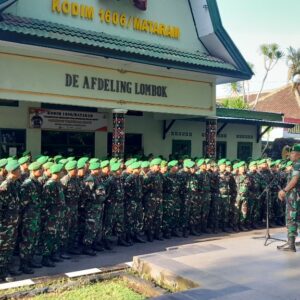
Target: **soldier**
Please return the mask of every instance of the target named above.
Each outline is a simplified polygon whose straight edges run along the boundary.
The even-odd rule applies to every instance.
[[[140,174],[140,170],[139,169],[141,164],[139,161],[134,163],[130,165],[132,172],[126,179],[124,183],[125,195],[125,219],[126,241],[130,244],[132,244],[132,238],[135,242],[143,243],[147,242],[142,238],[143,224],[144,217],[143,204],[143,178]]]
[[[162,200],[163,184],[161,178],[161,174],[159,173],[161,161],[160,157],[151,161],[150,166],[150,170],[144,179],[145,196],[144,200],[145,204],[145,227],[147,235],[148,241],[152,243],[154,235],[157,240],[163,240],[162,233]]]
[[[10,160],[7,164],[5,168],[8,173],[6,179],[1,183],[0,188],[0,280],[5,281],[11,281],[14,279],[8,275],[9,270],[8,270],[10,262],[12,258],[14,248],[16,243],[18,230],[19,216],[20,203],[19,194],[19,186],[18,181],[21,175],[19,163],[15,160]]]
[[[220,228],[225,232],[232,232],[232,230],[229,226],[230,221],[229,220],[230,214],[231,196],[236,190],[236,184],[231,172],[229,172],[227,167],[229,162],[225,160],[227,159],[221,159],[223,160],[219,160],[218,164],[219,168],[219,179],[220,201]]]
[[[20,158],[18,161],[18,162],[20,166],[21,171],[21,175],[20,180],[22,184],[29,176],[30,175],[29,172],[28,168],[30,163],[30,157],[28,156],[27,156]]]
[[[61,236],[64,218],[65,206],[65,199],[62,186],[60,181],[62,174],[63,164],[54,164],[50,169],[51,173],[51,177],[46,183],[43,188],[43,209],[42,222],[43,226],[42,235],[42,265],[48,267],[55,267],[54,262],[58,262],[61,261],[58,254],[61,246]]]
[[[100,162],[93,162],[89,164],[90,175],[85,178],[84,181],[88,189],[88,193],[86,201],[84,207],[85,210],[84,217],[85,222],[84,231],[82,242],[83,246],[83,253],[87,255],[94,256],[97,254],[94,250],[98,251],[102,251],[103,249],[101,245],[97,245],[97,235],[101,232],[102,234],[103,218],[103,213],[105,198],[106,197],[105,186],[101,183],[99,179],[100,171]],[[98,250],[98,246],[100,247]]]
[[[290,155],[290,160],[294,163],[292,172],[288,179],[288,183],[283,190],[279,191],[278,196],[281,201],[286,201],[286,214],[288,234],[288,242],[281,246],[277,246],[278,250],[292,252],[296,252],[295,241],[298,234],[298,229],[300,218],[300,206],[299,197],[300,187],[299,183],[300,173],[300,144],[297,144],[292,147]]]
[[[42,186],[38,180],[42,173],[41,164],[37,162],[29,164],[30,177],[24,181],[21,186],[20,193],[21,204],[20,221],[20,243],[19,247],[20,251],[20,269],[23,273],[28,274],[33,274],[34,272],[32,268],[40,268],[43,266],[33,261],[35,248],[37,246],[40,234],[41,226],[41,222]]]
[[[1,159],[0,162],[0,184],[5,180],[7,173],[6,169],[5,168],[5,167],[7,163],[7,159]]]
[[[143,161],[141,164],[141,168],[140,175],[142,176],[146,176],[149,171],[150,163],[149,161]]]
[[[39,177],[39,182],[40,182],[42,186],[44,186],[46,182],[50,179],[51,175],[51,173],[50,168],[55,164],[52,162],[48,162],[42,165],[43,172],[40,178]]]
[[[77,161],[71,160],[65,165],[65,169],[68,173],[61,180],[64,190],[66,204],[66,208],[64,224],[64,231],[66,235],[66,238],[63,242],[62,240],[63,246],[64,257],[67,250],[69,254],[78,255],[82,253],[78,248],[78,207],[80,192],[79,186],[77,178]]]

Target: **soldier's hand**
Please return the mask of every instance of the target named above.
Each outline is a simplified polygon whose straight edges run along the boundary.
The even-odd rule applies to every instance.
[[[285,191],[281,190],[278,192],[278,198],[282,201],[284,201],[286,196],[286,195]]]

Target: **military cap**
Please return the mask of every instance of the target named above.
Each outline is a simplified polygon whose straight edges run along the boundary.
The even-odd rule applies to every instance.
[[[150,163],[150,165],[151,167],[156,165],[160,165],[162,160],[160,158],[157,158],[153,159]]]
[[[252,161],[249,163],[249,167],[256,166],[257,165],[257,161]]]
[[[91,164],[95,162],[99,162],[99,159],[97,158],[91,158],[89,161],[90,165]]]
[[[54,164],[53,162],[48,162],[44,164],[43,163],[43,168],[46,170],[50,169]]]
[[[177,166],[178,166],[178,160],[173,160],[168,163],[168,167],[171,168]]]
[[[89,170],[93,170],[100,169],[100,163],[98,162],[92,162],[94,163],[90,163],[89,168]]]
[[[245,161],[241,161],[240,163],[239,161],[238,167],[241,167],[246,166],[246,162]]]
[[[82,157],[78,160],[78,163],[82,164],[80,163],[86,164],[89,160],[89,158],[87,157]]]
[[[6,164],[5,169],[9,172],[13,171],[19,168],[20,166],[19,162],[16,160],[11,160]]]
[[[258,161],[258,165],[260,165],[268,162],[267,161],[266,159],[260,159],[262,160]]]
[[[12,160],[16,160],[12,157],[8,157],[7,159],[7,163],[8,162]]]
[[[226,164],[226,159],[220,159],[218,162],[218,166],[223,165],[221,164]]]
[[[40,156],[36,161],[41,164],[43,165],[44,164],[48,161],[49,157],[47,156]]]
[[[78,160],[77,165],[77,169],[83,169],[86,165],[87,164],[83,161],[85,160]]]
[[[0,162],[0,168],[1,168],[5,167],[7,163],[7,159],[1,159]]]
[[[111,166],[110,169],[112,172],[115,172],[119,170],[121,166],[121,164],[117,162],[116,162],[111,165],[109,166]]]
[[[54,158],[54,162],[57,163],[63,158],[62,155],[56,155]]]
[[[73,160],[69,161],[65,166],[65,168],[68,172],[69,171],[73,170],[77,168],[77,162],[78,161]]]
[[[205,163],[208,164],[211,162],[211,159],[207,158],[206,160],[205,158]]]
[[[233,166],[233,170],[236,170],[239,166],[239,162],[235,163]]]
[[[276,162],[277,161],[273,161],[271,162],[270,163],[270,167],[273,167],[277,165]]]
[[[226,166],[231,166],[232,165],[231,161],[226,160],[228,161],[226,161]]]
[[[32,155],[31,154],[31,151],[27,150],[23,152],[22,155],[23,157],[28,156]]]
[[[112,166],[114,164],[118,161],[117,158],[111,158],[109,162],[110,165]]]
[[[282,161],[283,160],[279,159],[275,161],[276,165],[282,164],[281,163]]]
[[[28,168],[30,171],[35,171],[41,169],[42,164],[36,161],[36,162],[31,163]]]
[[[285,165],[287,167],[294,165],[293,164],[293,162],[292,161],[288,161]]]
[[[107,160],[105,160],[101,162],[100,167],[103,168],[108,167],[110,164],[111,163]]]
[[[139,169],[141,167],[142,163],[137,161],[138,162],[135,162],[128,167],[132,169],[132,170]]]
[[[125,163],[126,168],[127,167],[136,161],[136,159],[129,159],[131,160],[127,160]]]
[[[298,152],[300,152],[300,144],[296,144],[292,146],[294,147],[291,148],[291,151]]]
[[[67,160],[68,162],[71,161],[75,160],[75,157],[73,155],[72,157],[68,157]]]
[[[51,156],[48,160],[48,162],[54,162],[54,158],[52,157]]]
[[[59,160],[59,164],[65,165],[68,161],[66,160],[68,159],[63,158]]]
[[[150,166],[150,162],[148,161],[143,161],[141,164],[141,168],[149,168]]]
[[[52,174],[56,174],[61,172],[63,168],[64,165],[59,163],[60,164],[54,164],[50,167],[50,171]]]
[[[200,159],[197,161],[197,165],[200,167],[201,166],[205,163],[205,159]]]
[[[162,160],[160,166],[162,167],[166,167],[168,164],[168,162],[164,160]]]
[[[28,162],[29,162],[30,158],[29,156],[26,156],[21,158],[18,160],[18,162],[21,166],[22,165]]]
[[[195,166],[195,162],[194,162],[191,160],[185,160],[184,163],[184,167],[187,168],[193,168]]]

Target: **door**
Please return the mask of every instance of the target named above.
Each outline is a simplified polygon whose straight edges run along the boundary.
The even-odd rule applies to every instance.
[[[248,161],[251,157],[252,159],[253,147],[253,143],[249,142],[238,142],[237,148],[238,146],[237,153],[237,158],[241,160]]]
[[[219,159],[226,158],[227,154],[227,143],[225,142],[217,142],[217,146],[216,155],[217,159]]]
[[[185,156],[191,156],[191,140],[173,140],[172,143],[172,155],[176,157]]]

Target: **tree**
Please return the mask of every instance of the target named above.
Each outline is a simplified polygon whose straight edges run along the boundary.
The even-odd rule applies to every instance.
[[[237,97],[239,98],[227,98],[223,100],[222,101],[221,103],[222,107],[228,108],[239,109],[248,109],[249,107],[249,105],[244,101],[242,97]]]
[[[283,58],[284,54],[280,49],[279,45],[275,43],[271,44],[262,44],[260,47],[260,54],[263,55],[264,62],[265,74],[262,81],[261,87],[258,94],[257,95],[255,100],[254,107],[255,108],[259,100],[259,98],[261,94],[270,71],[275,67],[279,60]]]
[[[286,58],[288,66],[288,81],[292,81],[293,83],[293,89],[298,89],[300,85],[300,83],[293,80],[295,76],[296,75],[300,74],[300,48],[298,49],[292,48],[294,47],[289,47],[287,50],[287,54]]]

